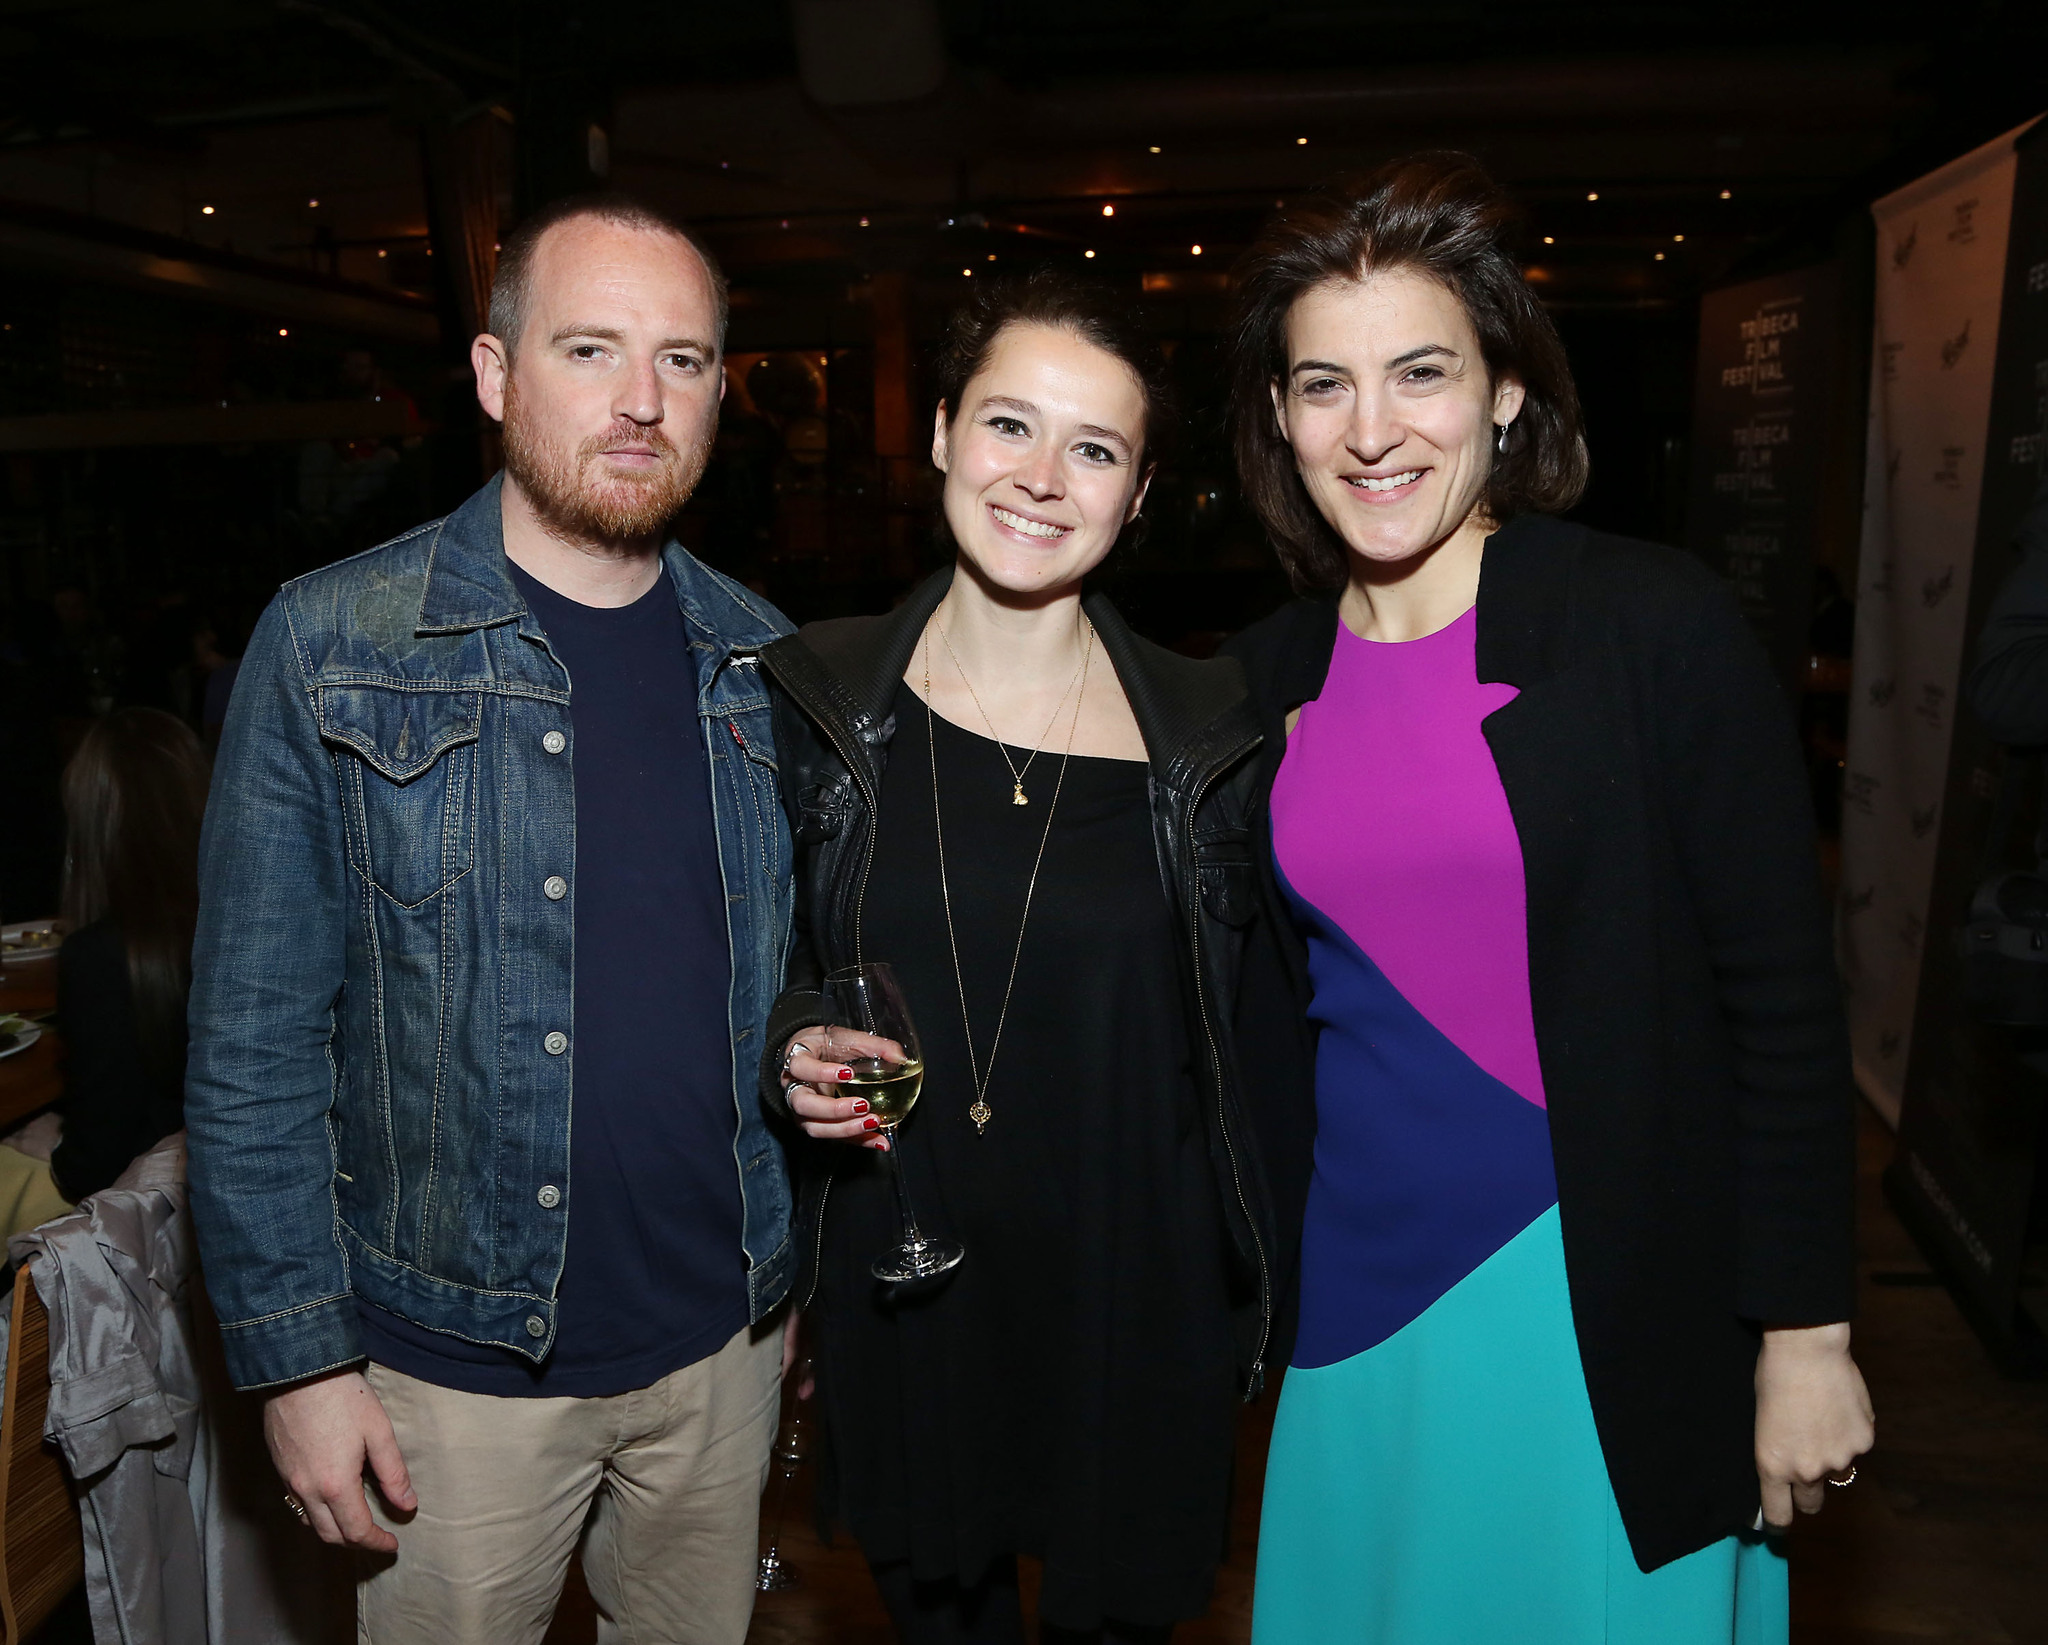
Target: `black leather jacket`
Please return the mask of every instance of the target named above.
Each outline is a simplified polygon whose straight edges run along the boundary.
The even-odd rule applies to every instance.
[[[1148,751],[1154,835],[1160,873],[1183,939],[1180,968],[1190,1022],[1199,1036],[1191,1060],[1203,1096],[1210,1151],[1247,1301],[1235,1311],[1243,1384],[1249,1398],[1262,1384],[1272,1322],[1277,1264],[1273,1213],[1243,1097],[1231,1027],[1247,932],[1259,908],[1250,850],[1256,749],[1262,739],[1236,663],[1183,658],[1134,635],[1105,596],[1090,594],[1083,604],[1129,700]],[[926,624],[954,576],[949,567],[923,583],[900,608],[886,615],[821,622],[764,649],[760,659],[775,690],[777,758],[797,856],[796,904],[788,987],[771,1012],[762,1070],[762,1092],[772,1111],[787,1116],[780,1076],[781,1049],[794,1032],[819,1020],[819,981],[827,970],[854,962],[874,840],[877,799],[895,725],[891,701]],[[795,1148],[801,1182],[798,1219],[806,1253],[795,1295],[807,1301],[814,1287],[830,1174],[844,1144]]]

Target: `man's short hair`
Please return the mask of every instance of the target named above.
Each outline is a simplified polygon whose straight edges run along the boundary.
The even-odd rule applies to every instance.
[[[552,227],[587,216],[624,228],[671,235],[685,242],[701,260],[713,290],[716,310],[716,345],[722,354],[729,315],[728,283],[717,261],[707,247],[675,215],[624,193],[607,191],[568,196],[551,201],[528,215],[501,242],[491,288],[488,317],[489,330],[511,351],[517,347],[527,319],[533,261],[539,242]]]

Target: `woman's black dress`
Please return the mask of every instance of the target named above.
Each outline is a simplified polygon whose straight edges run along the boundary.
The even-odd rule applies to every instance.
[[[1204,1610],[1225,1538],[1235,1402],[1222,1219],[1190,1067],[1191,1041],[1176,968],[1184,963],[1153,847],[1145,764],[1076,756],[1066,766],[988,1098],[994,1116],[979,1137],[967,1111],[975,1099],[941,897],[928,736],[935,736],[953,917],[977,1052],[989,1055],[1029,878],[1061,769],[1058,752],[1041,753],[1026,777],[1030,804],[1019,808],[997,744],[936,718],[902,686],[865,902],[863,958],[895,964],[919,1028],[928,1070],[920,1102],[898,1138],[920,1220],[965,1244],[965,1260],[919,1295],[893,1297],[869,1275],[870,1262],[899,1236],[895,1200],[879,1153],[847,1150],[825,1207],[816,1313],[841,1510],[872,1562],[910,1561],[915,1578],[970,1583],[1017,1552],[1044,1559],[1040,1614],[1066,1628],[1177,1621]]]

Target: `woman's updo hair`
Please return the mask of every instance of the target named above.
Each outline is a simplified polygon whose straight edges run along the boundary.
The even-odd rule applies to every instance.
[[[1047,266],[1025,276],[981,284],[951,318],[945,345],[936,363],[936,383],[949,423],[958,413],[965,388],[987,364],[1002,333],[1015,326],[1061,328],[1118,359],[1132,372],[1142,391],[1145,417],[1139,472],[1156,465],[1176,422],[1174,397],[1165,357],[1154,339],[1143,329],[1129,305],[1102,285]]]
[[[1234,442],[1244,488],[1298,591],[1330,590],[1346,582],[1349,551],[1307,494],[1291,448],[1276,426],[1271,389],[1287,379],[1286,326],[1293,303],[1313,289],[1404,268],[1432,276],[1460,302],[1477,335],[1490,378],[1512,375],[1525,386],[1526,399],[1494,464],[1480,506],[1497,523],[1525,512],[1559,513],[1579,500],[1589,468],[1577,393],[1556,328],[1527,285],[1508,244],[1519,215],[1507,196],[1469,155],[1422,153],[1327,187],[1272,218],[1238,265],[1238,308],[1231,335]]]

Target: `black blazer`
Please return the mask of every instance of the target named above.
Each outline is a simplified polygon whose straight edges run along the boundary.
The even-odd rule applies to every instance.
[[[1638,1563],[1647,1571],[1752,1525],[1760,1502],[1753,1450],[1754,1370],[1762,1324],[1818,1324],[1848,1318],[1853,1302],[1853,1084],[1808,790],[1788,706],[1724,584],[1688,554],[1527,516],[1488,539],[1477,601],[1477,674],[1521,693],[1483,723],[1524,852],[1532,1007],[1548,1107],[1574,1321],[1604,1456]],[[1335,599],[1297,600],[1232,641],[1266,728],[1263,795],[1269,796],[1289,710],[1320,695],[1336,636]],[[1247,979],[1246,1008],[1264,1013],[1288,994],[1297,1023],[1308,1000],[1305,948],[1289,927],[1272,878],[1270,812],[1257,847],[1278,975]],[[1312,1079],[1307,1027],[1285,1043],[1267,1024],[1278,1079]],[[1274,1182],[1305,1190],[1306,1162],[1271,1161]]]

